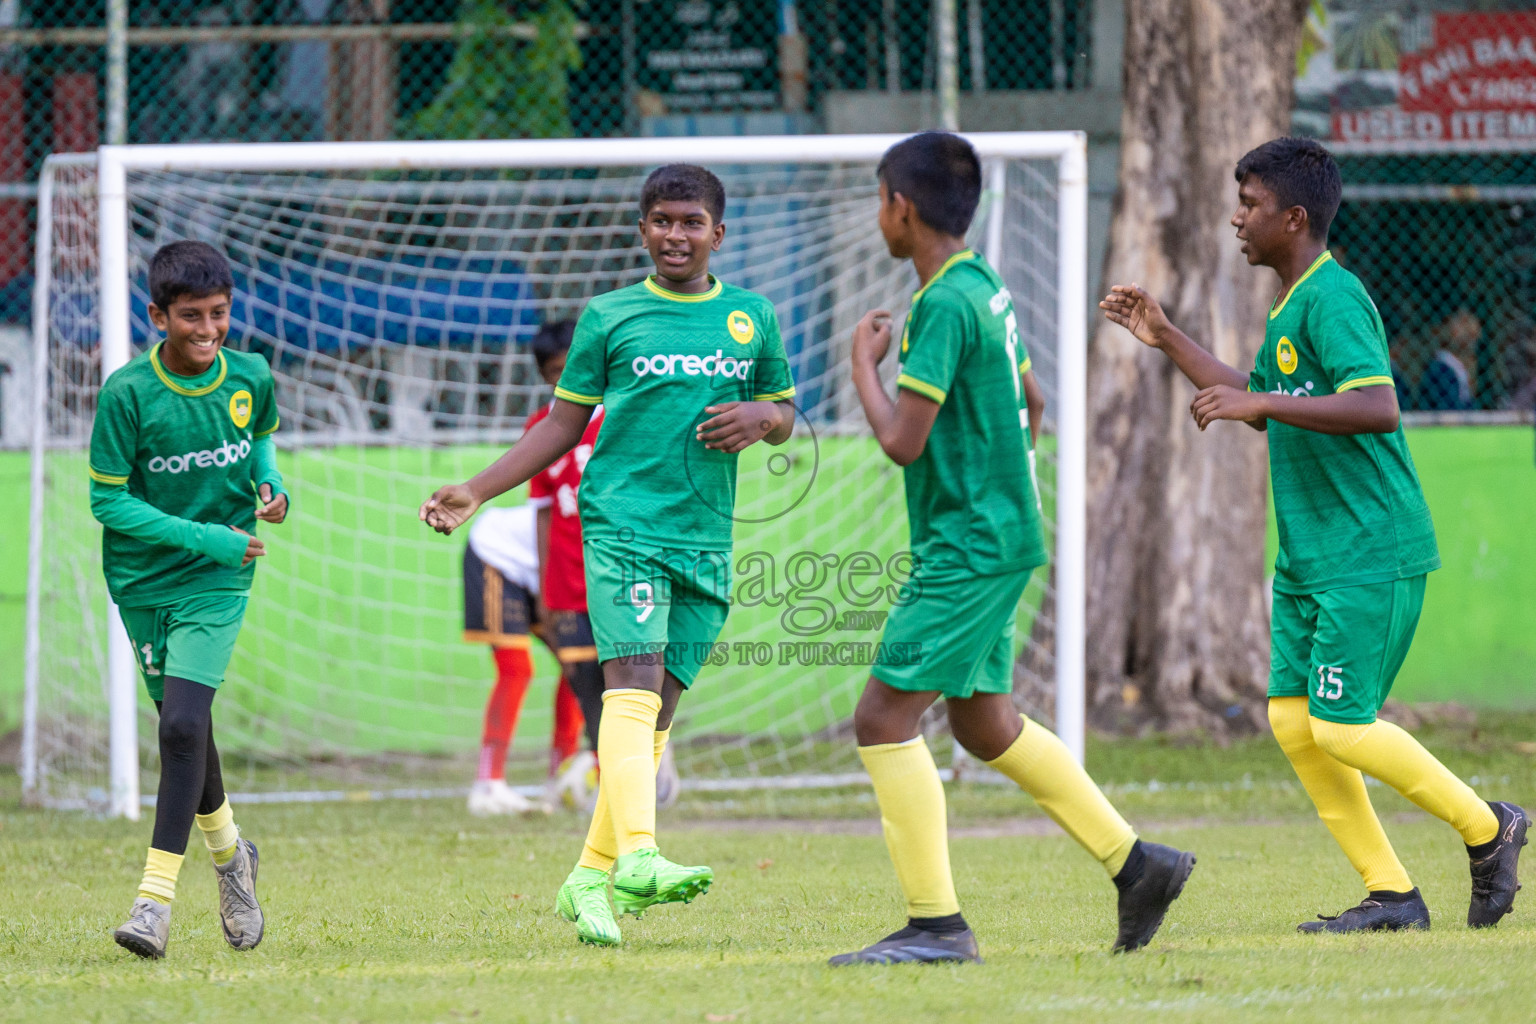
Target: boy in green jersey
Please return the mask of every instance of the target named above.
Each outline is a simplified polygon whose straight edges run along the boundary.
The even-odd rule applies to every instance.
[[[1361,773],[1369,773],[1454,827],[1467,845],[1472,878],[1468,926],[1491,926],[1511,910],[1529,817],[1513,803],[1486,803],[1403,730],[1376,717],[1408,652],[1422,606],[1426,574],[1440,565],[1431,519],[1402,431],[1382,320],[1358,278],[1338,265],[1327,248],[1328,229],[1341,201],[1340,171],[1328,151],[1312,139],[1280,138],[1256,148],[1237,163],[1238,207],[1232,221],[1249,264],[1273,269],[1281,279],[1253,370],[1247,374],[1218,360],[1170,323],[1156,300],[1138,285],[1116,285],[1101,304],[1107,318],[1168,355],[1199,390],[1190,409],[1200,429],[1225,418],[1267,431],[1273,496],[1280,544],[1274,575],[1269,716],[1275,735],[1324,821],[1366,884],[1365,901],[1339,915],[1299,925],[1303,932],[1428,928],[1428,910],[1388,841],[1370,802]]]
[[[621,911],[638,915],[655,904],[690,900],[708,890],[714,876],[709,868],[677,866],[659,855],[655,838],[656,773],[679,697],[694,681],[728,614],[737,453],[759,440],[780,445],[793,431],[793,386],[773,306],[766,298],[719,281],[709,273],[709,257],[724,241],[725,190],[717,177],[699,166],[676,164],[653,171],[641,191],[639,231],[657,272],[641,282],[591,299],[581,316],[551,410],[507,453],[467,483],[440,488],[419,510],[421,519],[443,534],[462,524],[486,501],[523,483],[578,444],[596,405],[605,405],[605,419],[579,489],[589,613],[606,684],[599,733],[600,789],[583,855],[557,896],[557,908],[585,942],[610,945],[621,941],[606,889],[612,870],[614,900]]]
[[[258,849],[240,836],[224,791],[210,711],[238,636],[257,558],[265,554],[255,522],[282,523],[288,508],[271,436],[278,426],[272,374],[262,357],[225,349],[233,282],[228,262],[206,243],[183,241],[161,247],[150,262],[150,318],[166,339],[109,376],[101,390],[90,442],[91,511],[103,526],[103,566],[109,590],[118,607],[149,694],[158,707],[161,769],[153,835],[144,873],[129,919],[113,936],[119,944],[143,957],[160,958],[165,952],[175,884],[194,819],[203,835],[219,878],[221,919],[226,940],[237,949],[251,949],[261,941],[265,922],[255,894]]]
[[[1104,867],[1117,886],[1119,926],[1114,950],[1135,950],[1150,941],[1193,868],[1192,854],[1140,840],[1054,734],[1018,713],[1011,699],[1015,611],[1033,570],[1047,562],[1031,449],[1043,413],[1043,398],[1022,343],[1008,290],[995,270],[963,241],[981,195],[980,163],[969,143],[954,134],[924,132],[892,146],[879,164],[879,226],[892,256],[913,261],[921,286],[913,298],[902,339],[896,402],[884,392],[877,368],[892,341],[887,311],[871,311],[857,326],[853,343],[853,381],[880,448],[904,470],[914,569],[908,599],[894,607],[853,721],[860,754],[875,787],[885,837],[907,905],[908,926],[864,949],[832,958],[831,964],[978,961],[977,941],[959,911],[948,856],[944,791],[934,761],[919,731],[922,716],[937,698],[944,698],[955,740],[1018,784]],[[894,656],[916,649],[917,658]]]

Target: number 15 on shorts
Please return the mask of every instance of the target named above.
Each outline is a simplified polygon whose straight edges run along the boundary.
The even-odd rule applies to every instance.
[[[1315,695],[1320,699],[1335,700],[1341,698],[1343,685],[1343,666],[1326,666],[1320,665],[1317,669],[1319,684]]]

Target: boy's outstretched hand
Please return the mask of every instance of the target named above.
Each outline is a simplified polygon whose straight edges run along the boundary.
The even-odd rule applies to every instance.
[[[288,497],[279,491],[274,497],[272,484],[261,484],[258,491],[262,506],[256,513],[256,518],[261,521],[276,524],[283,523],[288,510]]]
[[[1114,285],[1098,306],[1105,311],[1106,318],[1131,332],[1138,340],[1151,347],[1161,348],[1172,326],[1158,301],[1142,287],[1134,283],[1130,285]]]
[[[466,484],[441,486],[419,509],[419,519],[440,533],[446,535],[470,519],[482,504]]]
[[[852,346],[852,359],[856,362],[866,362],[872,365],[878,365],[887,354],[892,339],[891,314],[888,310],[878,309],[867,312],[855,327]]]

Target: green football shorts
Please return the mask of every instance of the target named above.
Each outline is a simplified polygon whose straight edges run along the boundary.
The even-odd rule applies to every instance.
[[[599,662],[615,658],[664,653],[666,669],[686,686],[691,686],[703,665],[714,655],[719,664],[716,642],[729,612],[732,575],[729,553],[667,548],[635,542],[622,543],[598,539],[583,542],[589,613]]]
[[[163,700],[164,679],[167,675],[190,680],[217,689],[224,679],[242,624],[247,601],[247,594],[226,591],[192,595],[167,605],[142,608],[119,608],[120,614],[135,653],[135,658],[151,699]]]
[[[1332,589],[1304,595],[1273,593],[1271,673],[1268,693],[1270,697],[1308,696],[1310,716],[1341,724],[1367,724],[1374,721],[1409,650],[1422,608],[1427,576],[1421,575],[1405,579]]]
[[[1012,687],[1016,609],[1033,571],[1028,569],[998,575],[934,580],[915,575],[910,584],[912,599],[897,602],[889,615],[871,674],[886,685],[902,691],[937,691],[945,698],[965,699],[977,694],[1010,694]]]

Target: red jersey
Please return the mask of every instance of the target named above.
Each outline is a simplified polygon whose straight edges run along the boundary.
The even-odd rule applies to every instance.
[[[551,507],[548,563],[541,567],[543,600],[550,610],[587,612],[587,598],[582,547],[582,527],[578,512],[577,494],[583,472],[592,452],[604,415],[603,408],[598,406],[577,447],[529,480],[529,493],[534,505]],[[526,426],[531,427],[549,414],[552,403],[531,415]]]

